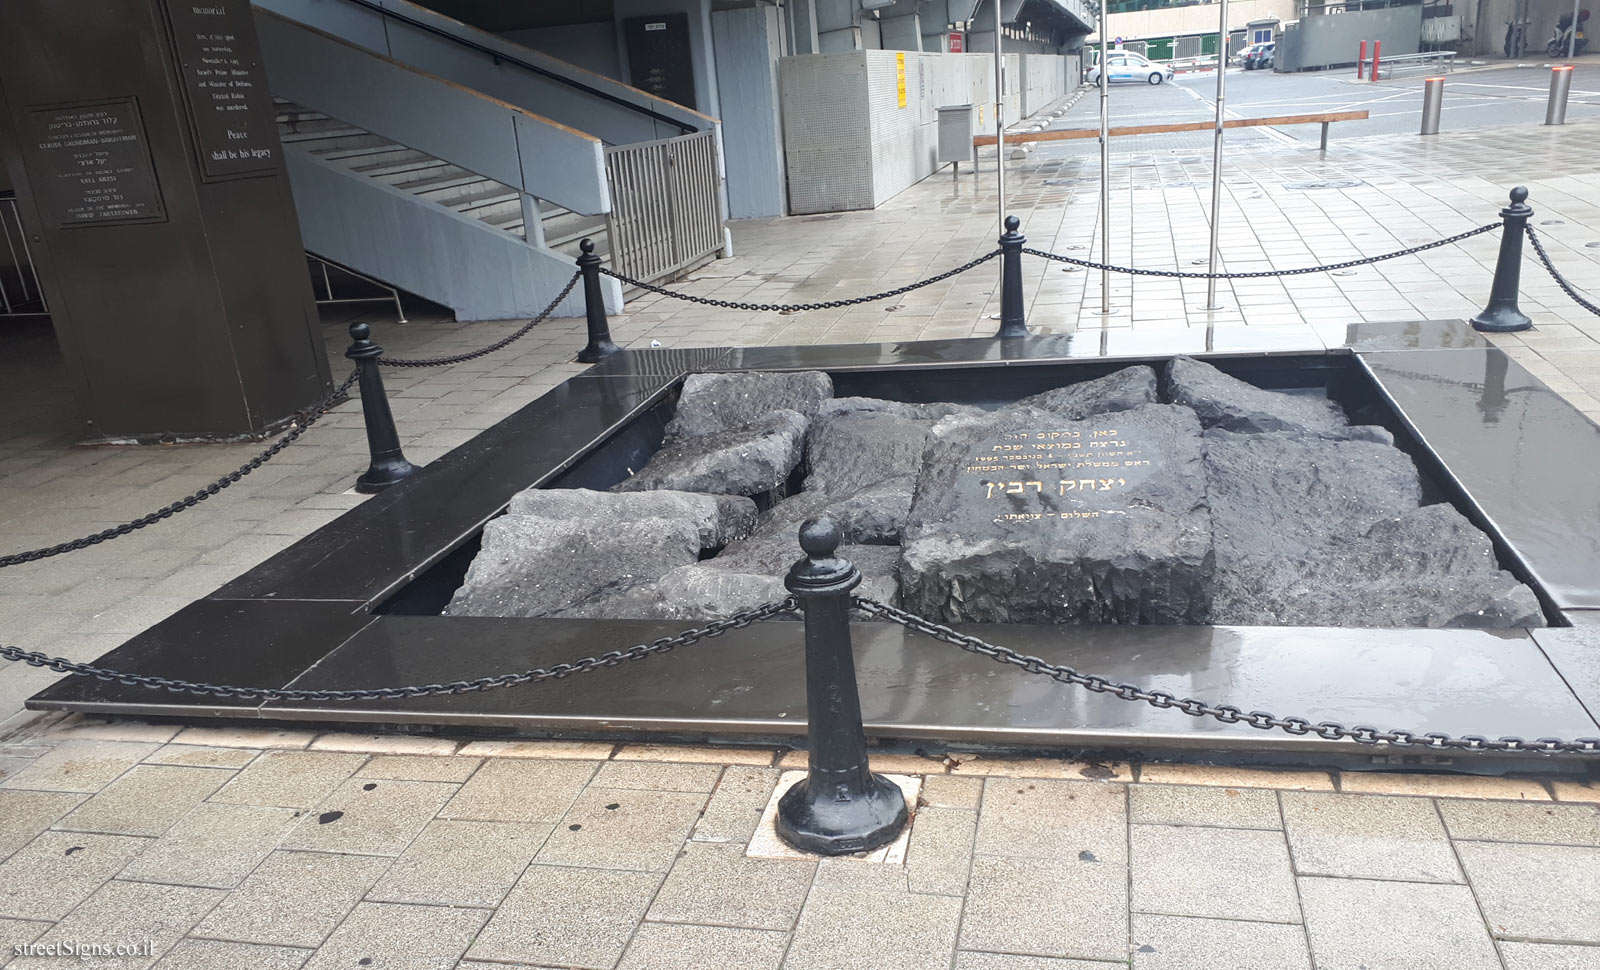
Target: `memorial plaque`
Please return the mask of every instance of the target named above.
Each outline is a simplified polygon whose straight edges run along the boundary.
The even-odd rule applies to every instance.
[[[1009,527],[1041,523],[1045,520],[1067,521],[1125,514],[1125,502],[1152,473],[1153,465],[1146,433],[1140,428],[1117,428],[1116,415],[1107,415],[1104,421],[1082,424],[1064,422],[1053,430],[1014,430],[980,440],[958,474],[954,488],[975,498],[981,494],[985,511],[994,513],[993,524]]]
[[[1210,605],[1208,585],[1213,565],[1199,422],[1188,408],[1154,404],[1075,422],[1033,407],[972,418],[953,418],[935,427],[924,458],[906,528],[901,573],[905,607],[940,621],[1202,623]]]
[[[173,2],[168,5],[174,41],[203,173],[208,179],[273,171],[277,166],[280,147],[276,130],[275,112],[255,37],[249,0],[209,0],[203,3]]]
[[[28,137],[36,151],[44,174],[36,183],[45,216],[61,228],[117,223],[161,221],[166,216],[143,124],[134,98],[123,98],[95,102],[27,109]]]

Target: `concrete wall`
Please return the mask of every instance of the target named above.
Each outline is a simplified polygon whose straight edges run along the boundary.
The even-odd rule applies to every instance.
[[[993,105],[993,55],[905,52],[906,106],[899,106],[896,51],[873,51],[783,58],[780,64],[780,86],[791,213],[803,214],[875,207],[936,171],[937,107],[956,104]],[[1026,100],[1041,106],[1067,93],[1066,61],[1058,56],[1032,55],[1028,75],[1034,82],[1025,96],[1020,55],[1006,55],[1006,123],[1016,121]],[[974,125],[977,132],[993,131],[992,109],[986,109],[984,125]]]
[[[1212,32],[1218,30],[1219,4],[1207,3],[1180,7],[1170,7],[1110,14],[1108,18],[1108,34],[1113,39],[1121,36],[1124,40]],[[1299,10],[1296,0],[1251,0],[1247,2],[1229,3],[1229,30],[1242,29],[1252,20],[1276,19],[1286,22],[1299,18]],[[1093,44],[1098,44],[1098,32],[1089,35]],[[1097,28],[1098,20],[1092,20],[1091,25]]]
[[[712,21],[724,138],[723,150],[727,174],[728,218],[737,219],[782,216],[786,211],[783,149],[779,113],[777,66],[781,55],[781,22],[778,9],[769,5],[713,12]]]
[[[1471,33],[1471,42],[1456,48],[1464,53],[1503,55],[1507,21],[1512,20],[1516,7],[1516,0],[1459,0],[1454,9],[1462,16],[1463,29]],[[1532,0],[1527,8],[1526,47],[1527,55],[1542,54],[1558,19],[1572,13],[1571,0]],[[1585,32],[1589,35],[1589,51],[1595,51],[1600,22],[1592,17]],[[1594,10],[1596,5],[1590,0],[1584,0],[1581,8]]]
[[[1274,70],[1281,72],[1326,68],[1333,65],[1354,64],[1361,41],[1380,41],[1384,55],[1394,56],[1418,52],[1422,15],[1420,6],[1401,7],[1307,17],[1287,27],[1279,37],[1274,57]]]
[[[521,45],[561,59],[576,66],[626,84],[614,26],[610,21],[541,28],[523,29],[499,32],[498,36]]]

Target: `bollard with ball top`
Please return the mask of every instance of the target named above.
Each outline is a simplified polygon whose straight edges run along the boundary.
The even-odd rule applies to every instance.
[[[596,363],[618,352],[620,348],[614,343],[610,335],[600,278],[600,267],[603,260],[595,251],[595,245],[591,239],[585,238],[580,241],[581,254],[576,261],[582,274],[585,300],[588,342],[575,358],[582,363]]]
[[[1518,303],[1522,257],[1522,241],[1534,210],[1526,203],[1530,193],[1525,186],[1517,186],[1510,191],[1511,205],[1501,210],[1503,230],[1497,262],[1487,306],[1469,322],[1480,332],[1513,332],[1532,329],[1532,320],[1521,312]]]
[[[378,361],[384,350],[370,339],[370,325],[358,321],[349,327],[352,343],[345,356],[355,362],[358,370],[361,401],[370,455],[369,469],[356,480],[355,491],[368,494],[377,493],[410,477],[417,470],[403,455],[395,422],[384,388]]]
[[[836,522],[824,517],[808,520],[800,527],[799,542],[807,556],[792,567],[785,580],[786,588],[799,599],[804,615],[809,754],[809,774],[781,797],[776,822],[777,832],[787,843],[802,850],[831,856],[868,851],[892,842],[906,826],[909,811],[899,786],[869,769],[849,626],[852,591],[861,583],[861,573],[852,563],[835,555],[843,534]]]

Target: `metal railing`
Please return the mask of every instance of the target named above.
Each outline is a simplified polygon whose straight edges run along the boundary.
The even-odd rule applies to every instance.
[[[347,303],[394,302],[398,323],[407,323],[398,290],[394,287],[308,251],[305,255],[312,277],[314,303],[320,306]],[[385,291],[388,295],[349,296],[335,297],[329,270],[339,273]],[[320,295],[316,283],[319,276],[322,284]]]
[[[611,200],[607,231],[612,267],[619,273],[648,283],[711,260],[725,245],[720,173],[715,131],[707,131],[648,142],[605,148],[605,160]]]
[[[4,239],[0,252],[0,316],[45,315],[49,312],[39,281],[36,268],[23,226],[14,191],[0,191],[0,239]]]
[[[1379,62],[1377,70],[1380,79],[1394,78],[1398,74],[1404,76],[1441,70],[1447,73],[1453,71],[1457,51],[1432,51],[1413,54],[1384,56]]]

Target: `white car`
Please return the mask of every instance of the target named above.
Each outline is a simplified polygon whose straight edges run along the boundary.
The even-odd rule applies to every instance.
[[[1138,52],[1123,50],[1113,50],[1108,53],[1109,69],[1107,83],[1140,82],[1156,85],[1172,79],[1175,73],[1170,65],[1153,63]],[[1091,84],[1099,84],[1100,66],[1096,63],[1087,70],[1087,81]]]

